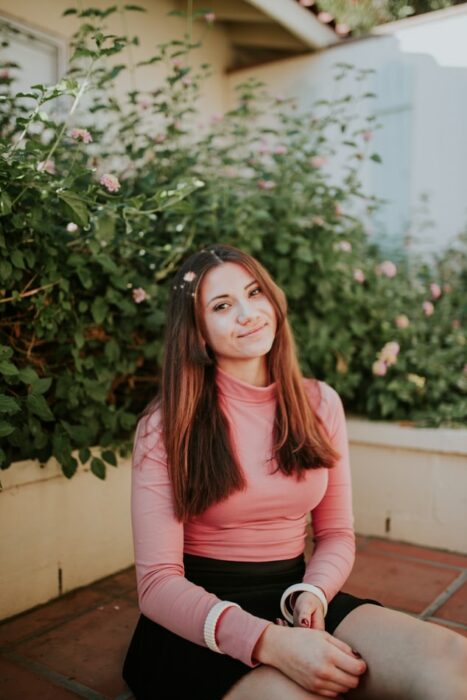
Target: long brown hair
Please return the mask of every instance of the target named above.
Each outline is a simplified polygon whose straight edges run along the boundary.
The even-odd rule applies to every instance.
[[[216,244],[193,254],[184,261],[175,276],[168,306],[160,392],[144,411],[143,416],[160,409],[160,421],[173,493],[176,517],[181,521],[200,514],[214,503],[226,499],[231,493],[247,488],[243,472],[232,451],[228,423],[219,405],[215,377],[216,364],[213,352],[204,342],[200,287],[204,275],[212,268],[227,262],[240,264],[253,275],[276,312],[277,326],[274,342],[266,358],[270,383],[276,382],[277,407],[273,433],[274,446],[271,457],[277,460],[278,469],[288,475],[295,474],[299,480],[309,468],[332,467],[339,455],[333,448],[307,396],[298,362],[294,340],[287,318],[287,302],[284,294],[261,264],[250,255],[230,245]]]

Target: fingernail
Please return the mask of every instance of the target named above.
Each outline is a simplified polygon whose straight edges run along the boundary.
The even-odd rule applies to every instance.
[[[309,626],[309,621],[307,619],[303,618],[301,621],[301,624],[307,627]]]

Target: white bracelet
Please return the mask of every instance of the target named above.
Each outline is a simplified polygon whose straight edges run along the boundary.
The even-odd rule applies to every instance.
[[[215,633],[218,620],[222,613],[229,607],[241,607],[237,604],[229,601],[218,601],[210,610],[205,620],[204,627],[204,639],[207,646],[212,651],[222,654],[223,653],[218,646],[215,637]]]
[[[323,609],[323,616],[327,615],[328,604],[325,596],[322,590],[316,586],[307,583],[293,584],[285,590],[282,596],[280,603],[281,611],[284,617],[288,622],[293,623],[293,616],[288,610],[293,610],[289,603],[289,598],[293,593],[300,592],[309,592],[315,595],[321,602]]]

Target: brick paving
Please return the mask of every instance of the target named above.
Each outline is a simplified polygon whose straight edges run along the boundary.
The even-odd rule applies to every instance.
[[[133,698],[120,675],[123,658],[139,615],[133,567],[63,596],[37,608],[0,623],[0,700],[70,700],[78,698],[89,700],[129,700]],[[428,621],[445,626],[467,637],[467,556],[374,538],[358,537],[356,565],[344,589],[359,596],[378,598],[386,606],[410,613]]]

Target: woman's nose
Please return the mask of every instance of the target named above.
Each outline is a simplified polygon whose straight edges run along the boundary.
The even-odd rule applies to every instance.
[[[253,321],[257,318],[258,314],[254,310],[247,306],[243,306],[239,313],[238,318],[239,324],[245,325]]]

